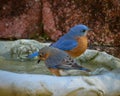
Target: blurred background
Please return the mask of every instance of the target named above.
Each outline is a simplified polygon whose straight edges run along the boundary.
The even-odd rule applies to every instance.
[[[104,51],[110,54],[119,58],[120,58],[120,0],[0,0],[0,39],[1,41],[5,40],[9,40],[26,39],[34,39],[41,42],[52,42],[56,41],[59,37],[68,32],[71,27],[77,24],[81,23],[86,25],[90,28],[94,30],[88,33],[89,43],[89,49],[96,49],[102,51]]]

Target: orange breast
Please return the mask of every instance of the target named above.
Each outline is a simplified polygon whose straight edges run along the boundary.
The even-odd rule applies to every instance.
[[[73,49],[69,51],[66,51],[69,55],[73,57],[77,57],[84,53],[87,48],[87,43],[88,45],[87,38],[86,36],[81,36],[83,37],[79,37],[77,38],[78,44],[78,46]]]

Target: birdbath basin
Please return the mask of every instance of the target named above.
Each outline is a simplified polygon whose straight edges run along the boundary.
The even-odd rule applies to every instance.
[[[0,41],[0,92],[1,96],[119,96],[120,94],[120,59],[117,58],[110,55],[105,52],[100,52],[96,50],[91,50],[87,49],[85,53],[79,57],[77,58],[76,58],[80,65],[84,66],[90,69],[92,71],[88,74],[84,73],[79,72],[81,71],[76,71],[72,70],[67,72],[66,70],[62,77],[60,77],[52,75],[46,67],[43,61],[39,64],[37,64],[37,57],[30,59],[26,58],[27,55],[35,51],[37,51],[41,48],[45,46],[47,46],[51,43],[41,43],[34,40],[20,39],[22,40],[10,41]]]

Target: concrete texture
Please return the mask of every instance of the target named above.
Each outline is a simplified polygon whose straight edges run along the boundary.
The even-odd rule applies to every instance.
[[[30,50],[34,50],[31,48],[42,48],[43,46],[47,46],[51,43],[43,44],[45,43],[40,43],[36,41],[32,40],[27,40],[23,39],[25,40],[20,40],[9,42],[0,42],[2,45],[0,48],[2,52],[0,54],[0,92],[1,96],[52,96],[119,96],[120,94],[120,59],[114,57],[104,52],[100,52],[95,50],[89,50],[89,49],[81,56],[77,58],[77,59],[80,64],[89,68],[92,70],[88,75],[84,74],[79,74],[79,72],[75,72],[75,76],[77,74],[75,77],[73,71],[66,72],[66,76],[59,77],[51,75],[47,69],[48,73],[45,73],[46,67],[38,67],[44,65],[43,61],[39,66],[35,66],[36,64],[36,60],[37,58],[30,60],[25,59],[27,58],[18,58],[21,56],[25,57],[24,56],[28,54],[24,51],[26,50],[22,51],[21,46],[22,47],[27,48]],[[9,58],[9,57],[11,53],[11,49],[14,49],[15,48],[14,53],[15,57],[12,57],[15,59]],[[5,65],[9,66],[8,67],[12,66],[11,69],[6,69]],[[28,70],[30,66],[34,66],[33,70]],[[34,70],[37,70],[42,72],[40,73],[34,72]],[[17,49],[21,49],[19,52],[16,52]],[[13,63],[13,62],[17,62],[17,66]],[[19,59],[23,61],[20,63]],[[20,55],[18,55],[19,53],[20,52]],[[7,61],[9,62],[4,62]]]

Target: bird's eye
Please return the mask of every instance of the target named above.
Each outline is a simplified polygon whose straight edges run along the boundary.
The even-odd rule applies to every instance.
[[[39,55],[39,57],[41,57],[45,54],[41,52]]]
[[[83,30],[84,33],[86,30]]]
[[[39,54],[39,57],[42,57],[42,54]]]

